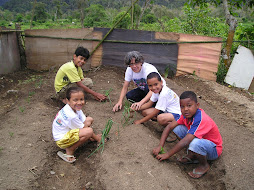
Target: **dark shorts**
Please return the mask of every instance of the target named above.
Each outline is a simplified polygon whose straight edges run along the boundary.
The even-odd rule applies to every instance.
[[[127,100],[130,100],[134,102],[138,102],[142,100],[147,94],[149,92],[148,85],[146,85],[145,88],[145,90],[142,90],[139,88],[134,89],[128,92],[126,95]]]

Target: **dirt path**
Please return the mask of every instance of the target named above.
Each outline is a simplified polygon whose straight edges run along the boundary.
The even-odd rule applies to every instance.
[[[90,142],[78,149],[76,153],[77,161],[73,164],[69,164],[59,159],[56,155],[58,149],[52,140],[51,127],[53,119],[59,108],[49,99],[49,95],[54,93],[53,84],[55,72],[35,73],[28,70],[0,77],[0,91],[1,95],[0,104],[0,156],[1,160],[0,171],[0,189],[108,189],[112,190],[125,189],[146,190],[155,189],[253,189],[254,185],[253,170],[254,172],[253,143],[254,136],[253,129],[253,97],[238,90],[225,87],[213,82],[198,79],[192,76],[178,77],[172,80],[167,79],[167,85],[179,94],[187,89],[194,90],[200,97],[201,107],[213,118],[218,125],[224,142],[224,148],[222,156],[217,160],[211,163],[211,169],[204,177],[198,180],[191,179],[186,173],[196,167],[192,165],[181,165],[175,159],[184,154],[184,150],[167,161],[159,162],[151,154],[152,148],[158,145],[161,132],[161,128],[154,122],[150,121],[142,125],[121,126],[122,112],[112,113],[112,107],[109,102],[105,103],[99,103],[88,96],[84,112],[95,119],[93,126],[94,130],[98,133],[103,129],[108,119],[112,119],[115,123],[110,133],[111,139],[107,142],[103,154],[97,153],[88,158],[89,154],[96,148],[96,144]],[[113,103],[117,101],[124,77],[124,70],[112,67],[102,67],[95,72],[89,72],[88,76],[92,78],[95,84],[95,90],[101,92],[105,90],[114,89],[110,94],[110,98]],[[176,143],[166,143],[166,150],[170,149]]]

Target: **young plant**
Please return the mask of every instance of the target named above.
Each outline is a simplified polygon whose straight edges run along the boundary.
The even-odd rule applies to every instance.
[[[130,108],[133,102],[134,104],[135,102],[129,99],[128,101],[125,101],[124,106],[124,110],[122,115],[122,119],[121,122],[124,128],[127,124],[128,125],[132,124],[135,119],[136,115],[136,111],[135,111]],[[132,115],[131,117],[131,112],[134,112],[135,114],[133,118],[134,119],[131,119]]]
[[[89,157],[99,150],[101,149],[101,153],[103,153],[105,142],[106,139],[107,141],[108,136],[113,124],[114,123],[112,119],[109,119],[106,124],[105,127],[102,132],[101,141],[100,140],[98,147],[87,157]]]
[[[0,147],[0,154],[3,149],[3,147]]]
[[[166,153],[163,148],[162,146],[161,149],[159,153],[160,154],[165,154]]]
[[[113,91],[113,89],[111,87],[109,90],[105,90],[105,93],[104,94],[108,99],[110,103],[111,108],[112,107],[112,103],[109,95],[110,95],[111,91]]]
[[[25,110],[25,108],[20,106],[19,109],[21,113],[22,111],[22,114]]]
[[[14,133],[13,132],[9,132],[10,137],[13,137]]]

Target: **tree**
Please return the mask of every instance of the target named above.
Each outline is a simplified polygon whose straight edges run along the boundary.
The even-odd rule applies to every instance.
[[[35,7],[34,18],[33,20],[40,22],[45,22],[48,16],[46,12],[46,4],[39,2],[38,1]]]
[[[96,4],[91,4],[93,5],[89,5],[91,6],[85,9],[85,14],[84,25],[88,27],[99,26],[103,26],[103,21],[104,21],[106,16],[105,11],[103,6]]]
[[[251,7],[254,5],[254,0],[229,0],[231,1],[223,0],[190,0],[190,3],[194,5],[193,6],[197,5],[201,5],[202,7],[205,3],[209,3],[207,2],[217,5],[215,6],[223,5],[224,12],[226,20],[226,22],[229,26],[228,37],[227,36],[226,46],[223,52],[224,52],[226,59],[224,59],[224,60],[225,65],[228,69],[230,65],[230,54],[232,46],[234,36],[236,27],[237,27],[237,21],[235,17],[233,15],[231,11],[232,11],[232,7],[236,7],[239,8],[245,4],[246,6],[246,4]]]

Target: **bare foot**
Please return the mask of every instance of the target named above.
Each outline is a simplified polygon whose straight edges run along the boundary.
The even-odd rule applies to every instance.
[[[207,172],[210,168],[209,164],[207,164],[204,166],[201,165],[194,169],[193,170],[193,171],[188,173],[189,176],[193,178],[197,179],[201,177],[205,174],[207,173]]]

